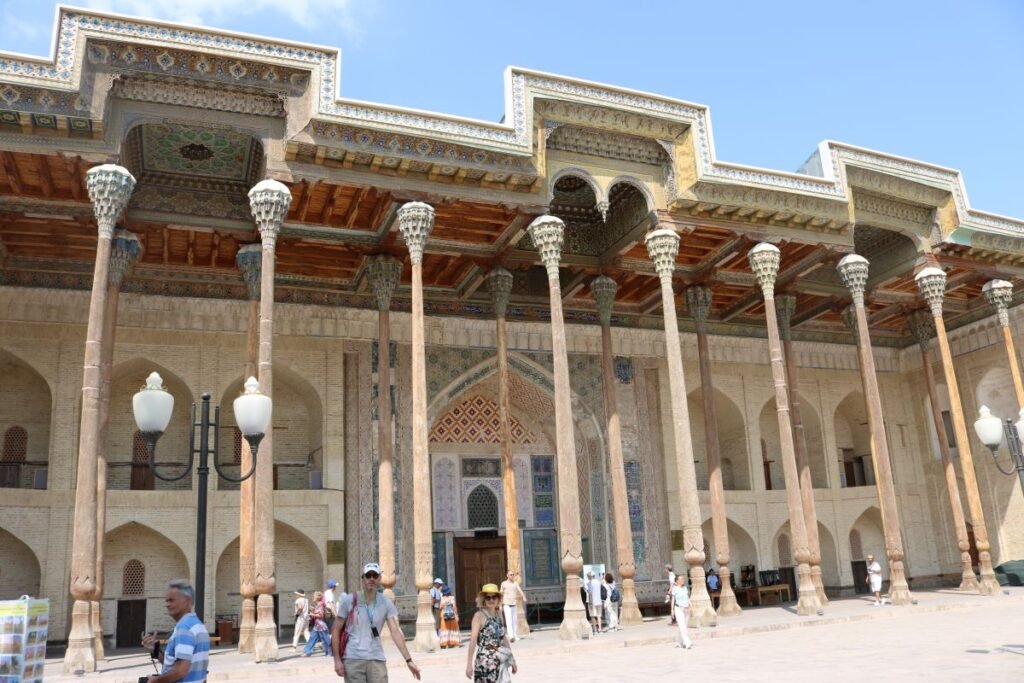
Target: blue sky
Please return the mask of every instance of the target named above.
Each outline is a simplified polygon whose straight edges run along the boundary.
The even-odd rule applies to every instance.
[[[510,64],[653,92],[710,105],[719,159],[794,171],[823,139],[834,139],[960,169],[964,173],[971,204],[978,209],[1024,218],[1024,3],[1017,0],[926,1],[906,0],[840,2],[783,0],[575,2],[402,0],[80,0],[76,4],[338,47],[342,50],[341,88],[343,96],[496,121],[503,112],[502,71]],[[50,53],[55,3],[0,0],[0,49],[41,55]]]

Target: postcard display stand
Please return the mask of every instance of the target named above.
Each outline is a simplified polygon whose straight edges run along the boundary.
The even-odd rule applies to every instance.
[[[48,600],[21,599],[0,602],[0,683],[41,683],[43,679],[48,627],[49,605]]]

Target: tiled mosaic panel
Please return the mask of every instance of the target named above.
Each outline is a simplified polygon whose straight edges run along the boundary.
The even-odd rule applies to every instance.
[[[523,531],[524,569],[527,586],[536,586],[557,585],[561,583],[561,578],[558,563],[559,554],[557,532],[553,529],[528,529]]]
[[[457,378],[476,366],[488,360],[495,358],[497,352],[493,349],[470,349],[428,345],[426,349],[426,367],[428,400],[432,400],[442,390]]]
[[[531,458],[534,523],[536,527],[553,527],[555,523],[554,502],[554,495],[553,456],[535,456]]]
[[[456,464],[450,458],[444,457],[435,458],[434,467],[434,518],[436,527],[442,529],[455,529],[460,528],[459,501]]]
[[[477,395],[468,398],[437,419],[431,429],[429,440],[434,443],[495,444],[501,444],[501,427],[498,406],[492,401],[481,395]],[[538,439],[535,434],[513,416],[509,419],[511,423],[512,443],[517,444],[535,443]]]
[[[640,465],[636,460],[628,460],[624,464],[627,493],[627,502],[634,553],[634,561],[638,564],[646,558],[645,543],[643,504],[643,498]]]

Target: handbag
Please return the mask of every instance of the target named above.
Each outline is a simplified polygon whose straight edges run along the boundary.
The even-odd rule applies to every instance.
[[[357,605],[357,596],[354,591],[352,605],[340,630],[337,647],[338,659],[344,659],[345,652],[349,637],[348,628],[353,618]]]

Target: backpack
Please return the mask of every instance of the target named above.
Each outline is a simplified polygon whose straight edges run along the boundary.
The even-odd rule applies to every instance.
[[[607,599],[607,590],[605,585],[601,583],[600,590],[600,596],[602,601],[608,600]]]
[[[442,615],[445,620],[451,620],[455,619],[455,612],[453,604],[449,602],[444,606]]]
[[[612,589],[611,594],[611,598],[610,596],[611,601],[616,603],[621,602],[621,594],[619,590],[618,585]]]

